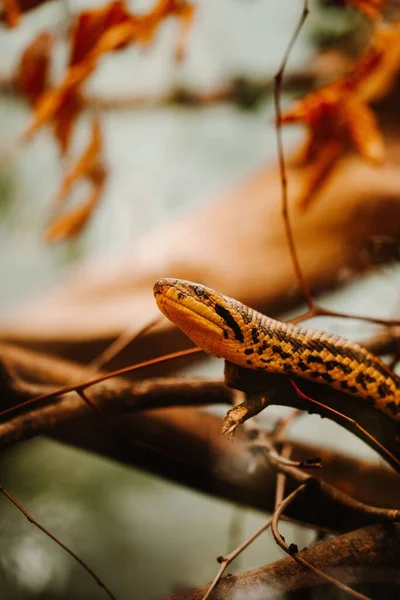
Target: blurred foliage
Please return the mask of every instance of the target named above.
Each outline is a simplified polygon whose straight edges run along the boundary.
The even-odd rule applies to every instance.
[[[370,21],[362,14],[356,10],[351,9],[345,10],[333,5],[331,0],[318,0],[317,5],[313,10],[308,29],[308,33],[311,43],[321,50],[332,49],[338,49],[350,56],[356,56],[364,49],[370,36],[372,27]]]
[[[15,173],[12,167],[8,165],[4,166],[0,166],[0,217],[2,218],[6,217],[9,213],[11,209],[13,203],[15,184]]]

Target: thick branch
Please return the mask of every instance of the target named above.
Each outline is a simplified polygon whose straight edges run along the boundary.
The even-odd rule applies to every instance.
[[[248,469],[254,462],[254,455],[244,434],[239,433],[233,443],[221,435],[222,418],[191,408],[178,408],[151,411],[125,417],[115,421],[115,425],[123,435],[116,436],[109,424],[99,419],[54,431],[53,437],[87,450],[94,451],[124,463],[145,469],[161,476],[229,500],[268,512],[273,512],[277,471],[265,461],[260,461],[255,472]],[[360,500],[376,506],[399,506],[400,480],[388,471],[365,462],[345,457],[318,447],[291,442],[293,446],[293,458],[298,460],[318,455],[322,457],[323,469],[319,473],[324,480],[323,485],[308,490],[291,505],[288,515],[294,520],[331,531],[345,531],[373,523],[380,519],[391,520],[393,516],[392,511],[360,511],[356,503],[349,505],[346,498],[340,498],[340,489],[352,492]],[[291,491],[296,484],[289,476],[287,491]]]
[[[108,415],[118,416],[105,418],[90,409],[76,393],[65,395],[59,402],[29,410],[0,425],[0,438],[4,445],[45,431],[62,441],[144,469],[226,499],[268,511],[272,511],[276,479],[276,471],[262,460],[255,473],[249,472],[249,465],[254,461],[254,455],[244,431],[232,444],[221,433],[222,418],[192,409],[172,409],[130,414],[145,407],[184,404],[228,403],[232,398],[232,392],[221,383],[213,381],[157,379],[135,382],[119,379],[107,381],[86,391],[91,393],[90,399]],[[357,497],[367,503],[378,505],[397,506],[400,493],[400,482],[388,471],[317,448],[293,443],[295,458],[322,456],[324,468],[321,474],[327,483],[344,490],[352,489]],[[292,518],[330,530],[348,529],[378,521],[394,519],[392,511],[365,509],[350,499],[331,493],[330,488],[323,484],[290,508]],[[13,371],[41,379],[48,376],[53,385],[57,379],[61,385],[84,381],[85,370],[77,364],[41,355],[35,352],[4,346],[0,350],[0,356]],[[5,388],[11,404],[9,379],[3,373],[0,383],[4,395]],[[43,390],[43,384],[30,384],[32,391]],[[17,387],[22,385],[17,379]]]
[[[356,435],[379,453],[395,469],[400,470],[400,447],[398,441],[398,431],[396,423],[364,400],[335,390],[327,386],[308,381],[295,377],[291,378],[277,374],[241,368],[226,361],[225,366],[225,375],[228,385],[254,395],[255,402],[246,401],[243,405],[234,407],[228,414],[224,428],[233,429],[238,423],[246,420],[270,404],[289,406],[330,418]],[[293,382],[304,394],[304,398],[294,389]]]
[[[108,417],[139,411],[144,409],[177,406],[194,406],[214,404],[231,405],[235,395],[234,391],[230,390],[220,381],[189,378],[148,379],[132,382],[126,379],[110,379],[84,390],[90,406],[76,391],[65,394],[45,403],[28,403],[32,399],[57,389],[61,385],[85,382],[85,369],[71,363],[51,358],[13,347],[2,346],[0,350],[0,360],[6,356],[1,373],[0,386],[3,401],[2,406],[3,412],[7,407],[11,411],[2,416],[7,419],[0,424],[0,448],[5,448],[11,444],[28,439],[34,436],[53,432],[54,428],[87,418],[94,419],[92,405]],[[38,379],[48,376],[48,381],[54,384],[28,383],[12,373],[31,375],[35,374]],[[14,411],[13,407],[20,403],[27,403]],[[6,365],[11,366],[12,370],[8,371]]]
[[[400,579],[398,565],[398,557],[400,553],[400,525],[385,526],[378,525],[348,533],[336,538],[319,544],[300,553],[306,560],[324,572],[333,576],[348,584],[361,583],[372,583],[381,588],[390,583],[400,585]],[[237,575],[229,575],[221,580],[213,594],[213,600],[227,600],[231,598],[244,598],[251,600],[262,598],[277,600],[286,592],[314,587],[321,584],[320,578],[291,559],[289,558]],[[207,590],[208,586],[204,586],[195,590],[168,599],[170,600],[200,600]]]

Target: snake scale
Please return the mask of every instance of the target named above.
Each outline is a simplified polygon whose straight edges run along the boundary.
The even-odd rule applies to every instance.
[[[363,399],[369,405],[374,407],[397,424],[400,420],[400,379],[378,358],[359,345],[344,338],[311,329],[298,327],[272,319],[235,300],[202,285],[177,279],[159,279],[154,286],[154,294],[160,311],[180,328],[193,342],[212,355],[223,358],[241,367],[296,376],[322,384]]]

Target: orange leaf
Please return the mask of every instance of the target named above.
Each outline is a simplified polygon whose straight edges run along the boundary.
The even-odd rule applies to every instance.
[[[73,40],[69,64],[72,66],[81,62],[91,53],[103,34],[109,29],[130,19],[127,9],[122,1],[117,0],[99,9],[82,12],[79,17],[73,35]]]
[[[383,137],[380,131],[374,114],[368,106],[359,100],[355,94],[352,94],[343,105],[343,114],[345,121],[345,126],[348,132],[349,137],[360,154],[367,159],[376,164],[380,164],[384,161],[385,155],[385,149]]]
[[[107,52],[115,51],[123,47],[128,43],[134,40],[137,36],[137,27],[133,21],[127,21],[127,22],[117,25],[111,28],[104,33],[93,51],[93,56],[97,59]]]
[[[376,100],[384,96],[395,84],[400,67],[400,25],[398,22],[387,25],[382,25],[376,28],[376,31],[372,39],[372,44],[369,50],[363,55],[355,66],[351,75],[351,79],[358,92],[363,99],[367,101]]]
[[[35,104],[41,94],[45,91],[48,86],[48,80],[53,39],[49,33],[41,33],[27,46],[22,54],[17,70],[16,77],[16,83],[21,92],[27,99],[31,105]]]
[[[12,28],[18,25],[20,20],[21,15],[21,11],[20,6],[18,0],[3,0],[3,5],[6,18],[7,25]]]
[[[192,5],[186,4],[180,15],[181,22],[180,26],[180,30],[177,41],[175,51],[175,57],[177,61],[181,61],[184,57],[186,44],[189,31],[192,24],[194,13],[194,6]]]
[[[29,138],[41,126],[50,121],[55,121],[55,129],[63,152],[67,150],[72,125],[81,108],[80,99],[80,87],[96,67],[98,61],[104,53],[118,50],[130,43],[135,42],[143,43],[151,40],[159,24],[169,16],[174,15],[181,19],[184,24],[184,34],[192,15],[193,9],[185,0],[159,0],[154,9],[148,13],[138,17],[128,13],[122,0],[116,0],[103,8],[82,13],[77,22],[74,35],[70,59],[70,66],[64,79],[59,86],[42,94],[36,104],[34,117],[24,133],[25,140]],[[68,105],[63,109],[64,102]]]
[[[40,126],[52,119],[55,113],[56,113],[63,101],[63,94],[64,90],[50,90],[43,93],[37,103],[33,117],[33,119],[24,132],[23,137],[28,140]]]
[[[297,200],[302,209],[306,209],[314,200],[336,165],[343,151],[343,144],[339,141],[332,141],[320,149],[318,154],[312,162],[308,165],[304,174],[303,187]]]
[[[350,3],[361,12],[363,12],[370,20],[374,21],[378,19],[381,15],[385,4],[388,4],[388,0],[350,0]]]
[[[99,163],[101,163],[102,139],[102,134],[100,122],[97,119],[92,122],[91,138],[86,148],[78,160],[69,172],[65,176],[62,183],[60,191],[55,201],[55,205],[58,206],[62,204],[76,181],[83,177],[87,177],[94,181],[93,174],[98,171]]]
[[[53,120],[54,133],[59,145],[62,156],[68,151],[72,132],[72,128],[83,106],[83,101],[80,93],[74,90],[64,95],[63,100],[55,114]]]
[[[49,90],[43,93],[38,100],[35,107],[35,112],[31,122],[26,129],[23,135],[25,139],[28,139],[34,134],[38,128],[52,120],[57,121],[58,117],[70,125],[69,129],[65,123],[58,126],[60,135],[59,139],[62,150],[65,151],[68,145],[70,129],[72,125],[71,116],[68,120],[67,116],[73,113],[73,117],[76,118],[78,114],[77,110],[73,110],[73,106],[77,109],[79,94],[78,89],[80,84],[91,71],[93,66],[86,64],[82,64],[72,68],[68,73],[62,84],[58,87]],[[64,113],[63,106],[64,103],[69,104]]]
[[[383,8],[391,1],[389,0],[333,0],[333,3],[337,6],[342,7],[346,7],[351,5],[358,10],[366,15],[370,20],[375,21],[381,16]]]
[[[52,222],[48,228],[45,234],[46,241],[51,242],[56,242],[72,238],[82,231],[89,221],[93,213],[101,198],[103,187],[102,185],[96,185],[93,189],[87,201],[81,205],[68,211]]]

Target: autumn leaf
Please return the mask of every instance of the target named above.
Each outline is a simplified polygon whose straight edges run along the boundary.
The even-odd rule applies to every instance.
[[[83,64],[75,67],[69,71],[63,83],[59,86],[44,92],[40,97],[35,107],[35,111],[31,122],[23,133],[24,140],[31,138],[38,128],[48,122],[53,122],[57,135],[62,136],[64,133],[67,137],[63,138],[59,137],[60,147],[63,153],[68,149],[68,144],[72,126],[82,107],[80,92],[80,85],[82,82],[93,69],[90,64]],[[57,123],[60,119],[61,123]]]
[[[375,164],[381,164],[385,157],[384,141],[374,114],[358,91],[363,84],[371,75],[380,61],[378,56],[370,51],[357,63],[352,73],[321,89],[310,93],[296,103],[281,116],[281,123],[301,123],[307,126],[307,140],[296,157],[306,168],[304,176],[304,188],[297,199],[302,207],[308,206],[327,179],[342,154],[352,147],[364,158]]]
[[[73,126],[83,107],[84,103],[80,92],[74,89],[64,94],[62,101],[58,106],[58,110],[55,112],[53,120],[53,127],[55,136],[59,144],[61,154],[64,155],[68,150],[70,142]]]
[[[85,178],[90,182],[92,189],[86,202],[65,212],[53,219],[45,234],[46,240],[50,242],[59,241],[71,238],[81,232],[88,223],[94,211],[101,199],[107,176],[107,171],[102,159],[102,137],[101,124],[97,118],[92,122],[91,137],[87,146],[77,161],[63,179],[59,193],[54,201],[54,205],[58,209],[63,205],[75,183]]]
[[[376,164],[384,162],[384,142],[372,110],[360,99],[356,93],[346,90],[344,86],[337,83],[312,93],[296,103],[293,108],[282,115],[281,123],[304,123],[308,129],[308,138],[306,146],[302,151],[303,161],[308,162],[317,160],[321,149],[333,142],[340,141],[343,150],[352,145],[364,158]]]
[[[185,54],[185,50],[188,36],[190,28],[192,24],[194,13],[194,6],[187,3],[180,13],[180,29],[177,40],[175,48],[175,58],[178,62],[183,60]]]
[[[3,0],[3,10],[5,14],[5,20],[8,26],[8,27],[12,28],[18,25],[20,21],[21,15],[21,11],[20,6],[18,0]]]
[[[69,65],[72,66],[81,63],[93,50],[98,43],[103,34],[110,29],[130,19],[129,14],[123,2],[117,0],[99,9],[95,9],[83,12],[79,16],[72,35],[72,44]]]
[[[49,74],[51,54],[53,43],[53,38],[48,32],[42,32],[26,47],[20,59],[16,74],[16,85],[31,105],[35,105],[38,99],[45,91],[49,84]]]
[[[0,5],[0,23],[6,23],[10,28],[18,25],[21,19],[21,15],[34,9],[38,6],[50,1],[52,0],[4,0]]]
[[[349,94],[342,106],[342,116],[347,134],[359,154],[371,162],[377,164],[383,163],[385,156],[385,147],[383,137],[378,127],[374,112],[354,94]]]
[[[301,208],[306,209],[314,200],[316,195],[327,181],[329,176],[333,171],[343,151],[343,144],[337,140],[333,140],[321,148],[313,161],[306,165],[303,178],[302,187],[297,200]]]
[[[98,204],[101,198],[104,186],[98,185],[93,188],[90,194],[88,200],[81,205],[66,212],[58,218],[53,221],[48,228],[45,234],[46,241],[52,243],[61,241],[75,237],[83,230],[90,220],[94,211]]]
[[[388,93],[395,83],[400,69],[400,23],[396,22],[388,25],[382,25],[376,28],[375,32],[372,38],[370,48],[361,57],[355,65],[350,76],[353,86],[363,100],[368,101],[380,99]]]
[[[336,6],[345,8],[351,6],[358,10],[364,14],[372,21],[376,21],[380,17],[385,6],[389,4],[391,0],[333,0],[333,2]]]
[[[92,180],[94,179],[94,174],[98,172],[98,164],[101,163],[102,143],[102,135],[101,126],[99,120],[95,119],[92,124],[91,131],[91,137],[87,146],[82,154],[77,161],[64,177],[59,193],[56,198],[54,204],[58,206],[62,205],[65,199],[71,190],[72,186],[81,178],[86,177]]]
[[[194,6],[184,0],[159,0],[152,11],[143,17],[138,19],[138,42],[144,45],[147,45],[152,42],[158,25],[164,20],[170,16],[176,16],[180,21],[180,29],[177,40],[175,52],[175,56],[177,60],[181,60],[184,55],[184,50],[188,32],[192,22],[194,11]]]
[[[106,53],[119,50],[131,43],[150,43],[159,25],[170,16],[175,16],[182,20],[182,28],[178,51],[182,55],[183,34],[186,34],[193,12],[192,6],[184,0],[158,0],[154,8],[147,13],[137,16],[130,14],[121,0],[117,0],[100,9],[86,11],[79,16],[74,31],[68,70],[61,84],[43,93],[38,100],[32,120],[22,136],[27,140],[44,124],[52,122],[63,154],[67,151],[72,127],[83,106],[81,87],[97,66],[99,59]]]

